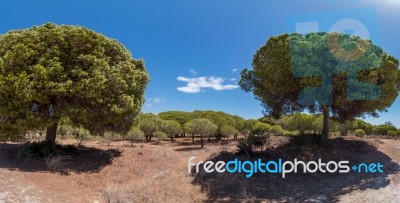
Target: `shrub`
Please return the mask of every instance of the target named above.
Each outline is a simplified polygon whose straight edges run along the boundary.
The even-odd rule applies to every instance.
[[[274,134],[275,135],[283,135],[284,131],[281,126],[277,125],[272,125],[274,126],[271,126],[270,132]]]
[[[299,132],[297,131],[284,131],[283,134],[285,136],[295,136],[299,134]]]
[[[18,151],[18,155],[31,158],[42,159],[46,157],[58,154],[70,153],[74,153],[77,151],[76,150],[75,146],[71,145],[62,146],[57,144],[55,144],[50,141],[44,141],[40,142],[28,142],[22,145],[21,146]]]
[[[111,161],[114,159],[114,155],[111,150],[107,150],[105,151],[100,151],[98,154],[98,158],[102,160]]]
[[[268,124],[263,123],[259,123],[255,125],[252,130],[251,133],[252,135],[267,136],[271,129],[271,126]]]
[[[56,153],[57,149],[57,145],[49,141],[44,141],[42,142],[28,142],[22,145],[19,149],[18,153],[20,156],[24,156],[26,157],[40,159],[45,158],[45,157]]]
[[[245,153],[248,155],[254,151],[256,149],[260,149],[262,150],[267,143],[267,137],[265,136],[253,135],[249,135],[248,137],[244,139],[239,141],[237,145],[238,148],[240,153]]]
[[[240,134],[244,136],[245,137],[249,135],[250,134],[250,130],[248,129],[242,129],[240,132]]]
[[[109,131],[108,131],[104,133],[105,140],[106,138],[108,142],[107,145],[108,146],[110,146],[111,141],[117,139],[119,137],[117,133]]]
[[[71,126],[67,125],[59,125],[57,131],[58,134],[64,137],[68,135],[73,133],[73,128]]]
[[[89,136],[90,138],[90,132],[87,130],[83,128],[78,128],[76,129],[75,129],[73,133],[74,133],[75,138],[78,139],[79,143],[78,141],[78,146],[80,146],[83,140],[86,140]]]
[[[132,129],[127,133],[126,137],[131,141],[131,145],[133,145],[133,142],[136,140],[145,138],[144,137],[144,132],[142,131],[138,128],[134,128]]]
[[[161,131],[158,131],[154,133],[154,136],[159,139],[158,140],[157,144],[159,144],[160,140],[162,139],[166,139],[167,138],[167,134]]]
[[[224,125],[226,126],[222,126],[222,128],[220,130],[222,137],[226,138],[227,142],[229,137],[229,136],[234,135],[234,136],[238,134],[239,133],[237,129],[235,127],[228,125]]]
[[[388,133],[388,135],[393,137],[397,136],[397,131],[389,130]]]
[[[365,136],[365,131],[361,129],[356,129],[354,132],[357,137],[361,137],[361,138]]]
[[[173,137],[178,134],[182,131],[182,127],[180,123],[176,121],[172,120],[165,120],[167,121],[163,121],[161,126],[161,130],[167,134],[171,140],[171,142],[175,142],[174,141]]]

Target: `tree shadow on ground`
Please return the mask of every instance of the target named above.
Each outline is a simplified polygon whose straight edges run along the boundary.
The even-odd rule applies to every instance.
[[[108,149],[106,150],[81,146],[72,152],[65,153],[54,155],[58,157],[62,157],[62,170],[57,172],[61,174],[66,175],[70,172],[79,173],[97,173],[104,167],[111,164],[114,159],[121,156],[122,151],[118,149]],[[41,159],[37,159],[20,156],[18,153],[18,151],[21,145],[19,144],[5,144],[1,143],[0,146],[0,168],[8,169],[12,171],[31,172],[56,172],[50,169],[46,164],[45,160]]]
[[[195,137],[194,145],[191,138],[187,137],[178,137],[180,138],[175,138],[175,140],[174,144],[175,144],[178,146],[186,146],[201,145],[201,142],[200,137]],[[235,140],[228,140],[228,143],[225,139],[223,140],[218,140],[214,138],[209,141],[208,142],[208,138],[204,138],[204,140],[203,142],[205,146],[208,145],[228,145],[232,143],[232,141],[237,141]]]
[[[373,146],[362,141],[356,140],[333,139],[334,146],[330,148],[323,148],[316,146],[312,146],[294,147],[289,144],[280,148],[270,149],[267,152],[254,154],[249,157],[240,154],[227,152],[222,152],[209,159],[215,163],[222,160],[226,162],[232,160],[237,159],[245,161],[261,159],[265,162],[272,160],[282,159],[284,161],[297,159],[304,161],[315,161],[321,158],[323,162],[334,161],[348,160],[350,167],[358,163],[375,163],[380,162],[384,167],[384,173],[358,173],[351,170],[348,174],[306,173],[289,174],[283,179],[281,174],[262,174],[258,173],[247,179],[244,173],[237,174],[223,173],[206,173],[202,171],[194,175],[193,184],[200,185],[203,191],[207,193],[209,202],[242,202],[247,200],[253,202],[262,202],[266,201],[279,202],[333,202],[338,201],[338,197],[356,190],[377,189],[382,188],[390,184],[388,176],[399,172],[400,168],[398,164],[385,154],[379,151]],[[300,166],[299,171],[303,172]]]
[[[191,147],[182,147],[174,149],[176,151],[182,151],[180,152],[184,151],[188,151],[199,150],[205,150],[207,149],[200,147],[202,146],[193,146]]]

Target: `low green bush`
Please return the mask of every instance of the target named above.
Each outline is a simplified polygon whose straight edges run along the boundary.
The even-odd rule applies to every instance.
[[[295,131],[286,131],[286,129],[283,133],[284,136],[296,136],[300,133],[299,132]]]
[[[20,146],[20,147],[18,151],[18,155],[25,157],[33,158],[38,159],[43,159],[46,157],[58,154],[75,153],[76,151],[76,147],[72,145],[67,145],[63,146],[61,145],[55,144],[49,141],[43,141],[41,142],[28,142]]]
[[[78,139],[78,146],[80,146],[82,142],[83,141],[89,138],[91,135],[89,131],[83,128],[77,128],[75,129],[74,129],[73,133],[75,138]]]
[[[283,135],[284,133],[284,131],[281,126],[277,125],[273,125],[270,130],[271,132],[272,133],[277,136]]]
[[[388,130],[388,135],[392,137],[398,136],[397,135],[397,131],[390,130],[389,132]]]
[[[366,134],[364,130],[360,129],[356,129],[355,131],[354,129],[354,133],[357,137],[361,137],[361,138],[365,136],[365,134]]]
[[[267,137],[265,136],[253,135],[249,135],[248,137],[244,139],[239,141],[237,145],[238,148],[240,153],[244,153],[249,154],[253,152],[253,151],[257,149],[261,149],[262,150],[267,143]]]

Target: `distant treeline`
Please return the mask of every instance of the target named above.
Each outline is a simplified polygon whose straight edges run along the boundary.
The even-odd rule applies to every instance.
[[[215,134],[218,140],[227,136],[223,129],[234,128],[231,132],[236,132],[245,135],[249,134],[257,123],[264,123],[270,125],[270,134],[281,135],[314,134],[320,134],[323,127],[323,116],[320,114],[313,114],[297,113],[283,116],[278,119],[271,117],[264,117],[257,119],[249,119],[247,120],[239,116],[233,115],[218,111],[202,111],[198,110],[193,112],[173,111],[162,112],[157,115],[151,114],[143,114],[139,116],[138,123],[140,123],[141,118],[151,116],[149,117],[159,118],[162,120],[172,120],[178,122],[183,128],[182,134],[186,134],[185,127],[191,120],[200,119],[207,119],[217,126]],[[342,122],[330,119],[330,135],[340,135],[345,136],[351,133],[359,135],[372,135],[393,136],[400,135],[400,129],[397,129],[390,121],[380,125],[373,125],[361,119],[356,119],[352,121],[340,121]]]

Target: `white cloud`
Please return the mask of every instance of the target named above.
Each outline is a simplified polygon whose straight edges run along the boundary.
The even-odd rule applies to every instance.
[[[187,84],[187,85],[183,87],[178,87],[177,90],[187,93],[198,93],[205,90],[202,89],[206,88],[210,88],[219,91],[226,90],[230,90],[238,88],[240,86],[232,84],[224,85],[223,84],[225,80],[224,78],[212,76],[213,77],[207,77],[189,78],[180,76],[176,79],[179,81],[188,83]]]
[[[145,106],[148,107],[152,107],[154,104],[159,103],[165,102],[166,100],[165,98],[155,97],[154,98],[150,98],[146,99],[146,101]]]
[[[228,80],[232,81],[236,81],[238,79],[234,78],[232,78]]]
[[[239,69],[235,68],[231,70],[233,71],[231,72],[235,72]]]
[[[190,69],[190,73],[194,75],[197,75],[197,71],[193,70],[195,69]]]
[[[165,101],[166,99],[165,98],[155,97],[154,98],[150,98],[149,101],[151,101],[155,103],[160,103]]]

